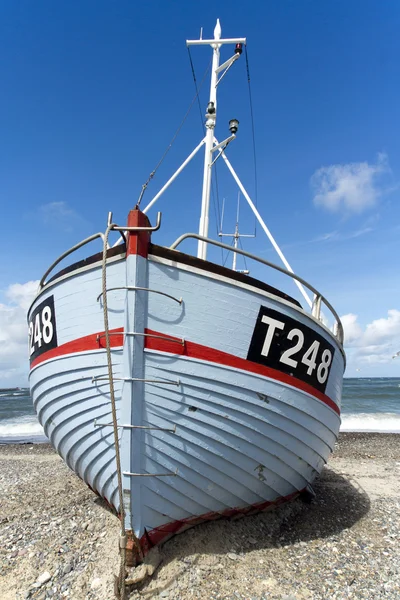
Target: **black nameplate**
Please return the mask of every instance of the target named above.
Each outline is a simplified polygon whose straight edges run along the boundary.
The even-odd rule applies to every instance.
[[[57,347],[57,341],[56,322],[54,304],[54,296],[50,296],[36,307],[30,316],[29,323],[29,341],[30,363],[37,357],[51,349]]]
[[[274,310],[261,306],[247,356],[248,360],[273,368],[308,383],[321,392],[325,392],[334,355],[335,349],[326,339],[309,327],[286,315]]]

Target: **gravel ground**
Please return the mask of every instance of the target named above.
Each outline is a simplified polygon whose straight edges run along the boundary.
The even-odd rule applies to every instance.
[[[130,588],[130,600],[148,599],[303,600],[400,598],[400,434],[341,434],[334,455],[314,486],[316,498],[310,505],[297,500],[274,511],[236,520],[226,520],[205,524],[189,530],[166,543],[159,553],[161,564],[153,576],[138,588]],[[118,520],[107,508],[65,465],[48,445],[0,446],[0,600],[36,599],[111,600],[114,596],[114,575],[118,570]]]

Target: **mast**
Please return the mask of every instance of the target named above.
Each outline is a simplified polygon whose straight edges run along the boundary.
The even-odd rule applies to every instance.
[[[209,101],[206,114],[206,127],[203,181],[201,211],[199,227],[199,236],[208,237],[209,221],[209,208],[212,172],[213,151],[212,153],[214,142],[214,131],[216,123],[217,105],[217,69],[219,65],[220,53],[220,44],[213,44],[213,54],[211,74],[210,93]],[[199,240],[198,245],[198,258],[206,259],[207,247],[205,242]],[[218,18],[214,31],[214,40],[221,39],[221,27]]]
[[[221,144],[215,145],[214,139],[215,137],[214,132],[216,124],[217,114],[217,91],[219,83],[226,72],[239,57],[242,51],[241,45],[246,42],[246,38],[228,39],[221,39],[221,27],[219,19],[217,19],[213,39],[205,40],[201,39],[197,40],[187,40],[187,46],[194,45],[211,45],[213,52],[209,101],[207,106],[206,117],[205,153],[204,159],[203,182],[201,212],[199,226],[199,236],[208,237],[209,221],[209,209],[212,173],[213,157],[213,153],[218,149],[226,147],[227,144],[235,138],[236,131],[231,131],[232,135]],[[219,64],[220,58],[220,48],[222,44],[236,44],[235,55],[221,65]],[[206,260],[207,250],[207,243],[199,240],[197,257]],[[222,72],[222,73],[218,80],[218,74]]]
[[[149,210],[201,148],[204,144],[205,148],[201,213],[199,227],[199,235],[208,238],[209,220],[209,211],[211,184],[211,172],[213,164],[222,156],[224,161],[259,223],[288,271],[294,272],[251,199],[226,155],[225,151],[229,143],[235,139],[239,122],[234,118],[228,123],[231,135],[220,143],[214,134],[217,116],[217,92],[219,84],[227,72],[242,53],[242,45],[246,43],[246,38],[235,38],[221,39],[221,26],[218,18],[212,39],[186,40],[187,46],[198,45],[208,45],[212,47],[213,53],[210,93],[210,98],[207,106],[206,119],[206,125],[207,131],[205,136],[163,187],[149,203],[143,211],[146,214]],[[233,56],[220,65],[220,47],[224,44],[234,44],[235,48]],[[207,254],[207,242],[199,239],[197,256],[205,261]],[[308,304],[312,306],[313,302],[304,288],[301,282],[295,279],[296,284]],[[230,234],[236,241],[234,246],[237,250],[238,239],[242,236],[237,228],[237,234]],[[234,270],[236,267],[236,252],[234,252]],[[217,153],[214,159],[213,153]]]

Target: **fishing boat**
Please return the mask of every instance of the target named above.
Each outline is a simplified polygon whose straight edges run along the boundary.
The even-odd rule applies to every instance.
[[[126,224],[116,225],[110,212],[105,232],[90,236],[60,256],[44,274],[28,314],[30,358],[30,388],[36,413],[48,439],[70,468],[121,517],[121,548],[129,564],[139,564],[150,548],[193,525],[218,518],[245,515],[267,510],[308,491],[332,450],[339,431],[341,393],[345,361],[342,324],[333,307],[318,290],[294,273],[230,162],[225,149],[236,137],[238,120],[229,121],[230,136],[220,143],[215,136],[218,86],[227,71],[240,58],[246,38],[222,39],[219,20],[212,39],[187,40],[187,45],[209,46],[212,51],[210,96],[206,111],[205,136],[166,184],[142,211],[141,202],[129,213]],[[217,158],[225,163],[252,211],[285,264],[277,265],[239,248],[208,237],[211,172]],[[153,242],[162,223],[160,212],[152,225],[146,213],[202,147],[205,157],[199,233],[184,233],[167,248]],[[253,260],[294,280],[304,298],[304,305],[266,281],[207,260],[207,250],[213,245]],[[54,272],[60,262],[99,237],[104,250]],[[197,256],[182,252],[181,245],[187,238],[197,241]],[[233,48],[230,57],[221,64],[220,53],[223,46]],[[109,235],[116,230],[122,241],[110,247]],[[331,315],[332,327],[328,326],[321,307]]]

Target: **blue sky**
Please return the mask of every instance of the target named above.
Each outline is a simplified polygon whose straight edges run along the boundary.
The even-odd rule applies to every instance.
[[[141,186],[159,161],[193,99],[195,91],[185,40],[198,37],[201,26],[209,38],[219,16],[224,37],[247,36],[257,153],[258,207],[295,271],[321,290],[345,318],[349,364],[347,375],[372,376],[399,375],[399,362],[390,357],[400,349],[400,291],[398,260],[400,225],[400,153],[398,145],[400,76],[400,4],[395,1],[347,1],[217,2],[214,7],[203,2],[149,1],[140,3],[103,1],[59,2],[2,2],[0,24],[0,196],[3,224],[0,270],[0,382],[23,384],[27,369],[23,315],[34,285],[52,260],[70,246],[95,231],[104,230],[109,209],[121,225],[140,194]],[[251,196],[256,197],[245,53],[221,82],[216,136],[221,140],[228,135],[228,122],[233,116],[241,121],[237,139],[226,152]],[[153,241],[168,245],[182,232],[198,230],[203,162],[200,154],[149,214],[154,221],[157,209],[163,211],[163,227]],[[195,104],[177,139],[147,190],[143,202],[144,206],[203,137],[199,110]],[[218,166],[218,198],[226,201],[225,229],[233,229],[237,191],[221,160]],[[244,242],[246,249],[279,262],[259,227],[256,239]],[[210,60],[210,49],[195,47],[190,50],[199,84]],[[254,229],[254,220],[242,198],[240,227],[246,234]],[[251,274],[275,283],[282,281],[256,265]],[[208,99],[208,79],[199,94],[203,113]],[[210,232],[214,237],[217,227],[212,204]],[[231,49],[222,49],[222,60],[230,57]],[[212,252],[210,258],[218,260],[221,254]]]

